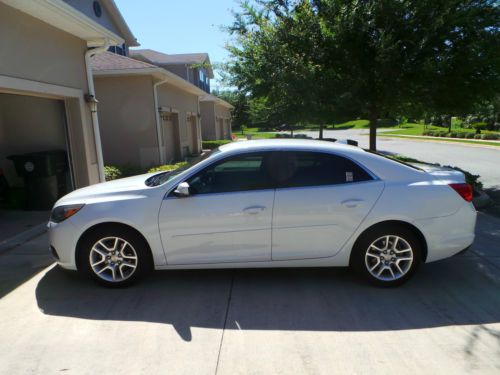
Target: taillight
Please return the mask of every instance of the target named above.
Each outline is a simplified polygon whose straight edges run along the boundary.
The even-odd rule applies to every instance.
[[[449,184],[449,186],[455,190],[465,201],[470,202],[472,201],[473,195],[473,191],[472,186],[466,183],[455,183],[453,184]]]

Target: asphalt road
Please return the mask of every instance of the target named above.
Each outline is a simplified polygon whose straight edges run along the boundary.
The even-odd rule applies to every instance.
[[[445,165],[457,166],[472,173],[480,175],[485,188],[500,190],[500,148],[473,146],[448,142],[441,142],[419,141],[407,139],[383,137],[383,131],[378,133],[377,146],[378,150],[405,155],[425,162],[438,163]],[[328,130],[324,132],[324,138],[349,139],[358,140],[360,147],[368,148],[368,134],[366,130],[354,130],[338,130],[336,131]],[[312,137],[318,137],[318,132],[300,132]]]
[[[480,214],[475,245],[472,251],[451,259],[422,266],[415,278],[400,288],[386,289],[370,287],[345,269],[230,270],[159,272],[140,284],[127,289],[114,290],[102,288],[74,274],[52,267],[46,253],[46,239],[43,235],[0,256],[0,374],[101,374],[116,373],[139,374],[348,374],[400,373],[405,374],[439,373],[458,374],[464,373],[499,374],[500,368],[500,219]]]

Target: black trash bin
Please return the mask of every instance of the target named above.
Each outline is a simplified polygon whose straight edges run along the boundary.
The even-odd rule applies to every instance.
[[[33,210],[47,210],[51,209],[56,200],[67,192],[66,181],[66,176],[68,169],[67,152],[60,150],[52,150],[54,151],[37,152],[8,156],[14,163],[16,171],[19,176],[24,178],[26,193],[26,209]]]

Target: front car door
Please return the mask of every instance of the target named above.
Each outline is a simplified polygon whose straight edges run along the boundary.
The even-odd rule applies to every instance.
[[[187,178],[186,182],[190,185],[190,197],[179,198],[170,193],[163,200],[159,215],[159,226],[162,242],[165,249],[168,264],[197,264],[264,261],[271,261],[271,227],[274,190],[265,165],[270,153],[259,152],[232,156],[216,162]]]
[[[272,260],[280,260],[308,259],[334,256],[339,251],[369,212],[382,192],[384,184],[354,162],[342,156],[326,153],[297,151],[299,152],[278,152],[273,155],[273,162],[281,172],[276,174],[277,186],[273,211],[273,227]]]

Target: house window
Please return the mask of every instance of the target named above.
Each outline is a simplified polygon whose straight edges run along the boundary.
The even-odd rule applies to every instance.
[[[94,1],[93,3],[93,7],[94,13],[96,16],[96,17],[100,18],[102,14],[102,9],[100,3],[98,1]]]

